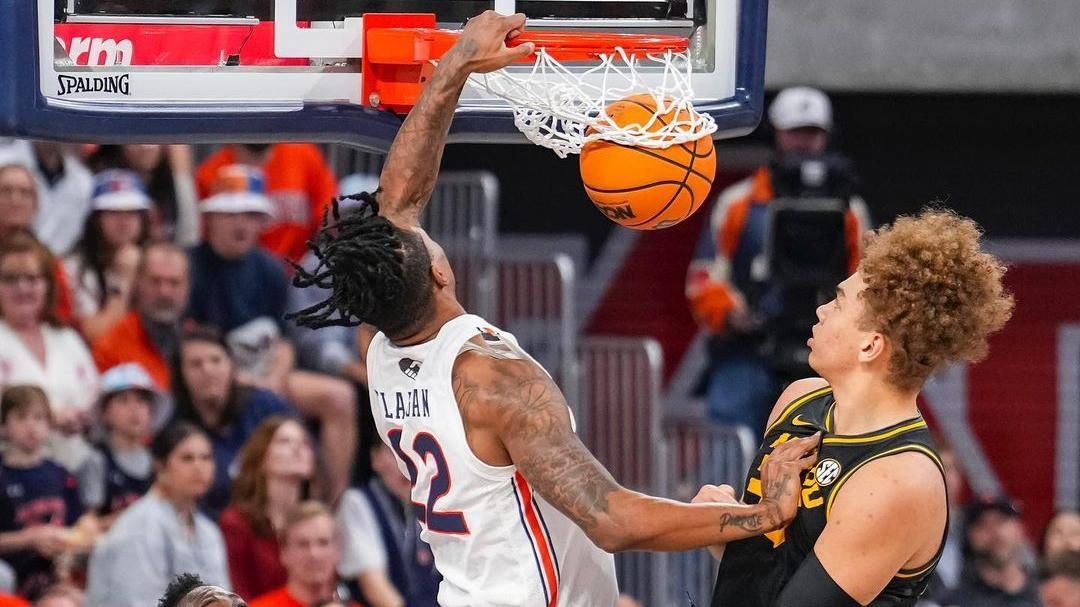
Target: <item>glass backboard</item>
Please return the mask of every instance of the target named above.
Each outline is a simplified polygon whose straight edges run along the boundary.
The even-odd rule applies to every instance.
[[[349,143],[372,151],[386,150],[402,117],[366,105],[361,98],[362,14],[389,12],[434,12],[440,27],[458,29],[465,18],[488,9],[526,13],[530,30],[675,34],[690,39],[695,106],[717,119],[719,137],[740,135],[754,129],[761,116],[767,0],[322,0],[0,0],[0,83],[0,135],[99,142],[318,141]],[[524,142],[514,126],[509,105],[477,88],[467,86],[457,110],[450,141],[487,142]]]

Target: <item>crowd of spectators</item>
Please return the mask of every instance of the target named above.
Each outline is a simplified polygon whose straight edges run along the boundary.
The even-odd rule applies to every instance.
[[[1039,544],[1027,537],[1021,517],[1022,504],[1004,495],[968,497],[955,453],[946,447],[940,452],[945,469],[950,509],[947,537],[937,568],[920,607],[1080,607],[1080,513],[1074,510],[1059,511],[1048,523]]]
[[[354,330],[305,331],[285,321],[285,311],[319,295],[290,287],[291,264],[313,263],[304,255],[330,201],[343,192],[318,147],[304,144],[226,145],[198,166],[188,146],[136,145],[73,146],[46,142],[0,141],[0,483],[0,605],[134,607],[152,604],[180,574],[195,574],[211,586],[234,591],[252,605],[434,605],[438,579],[429,552],[420,542],[393,458],[379,457],[380,472],[367,481],[368,444],[358,453],[358,429],[366,412],[365,375]],[[342,186],[375,189],[376,178],[351,175]]]

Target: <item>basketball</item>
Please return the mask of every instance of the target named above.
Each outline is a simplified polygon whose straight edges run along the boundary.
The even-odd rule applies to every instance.
[[[659,229],[672,226],[686,219],[700,207],[710,191],[715,174],[716,156],[712,138],[707,136],[696,140],[662,149],[619,145],[608,141],[592,141],[584,146],[580,155],[580,171],[585,188],[594,205],[611,220],[625,227],[641,230]],[[606,112],[619,127],[634,124],[645,125],[656,111],[653,97],[647,93],[624,98],[607,106]],[[655,128],[659,128],[676,118],[674,110],[658,118]]]

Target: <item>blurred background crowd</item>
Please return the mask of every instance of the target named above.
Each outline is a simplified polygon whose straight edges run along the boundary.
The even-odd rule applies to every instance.
[[[305,246],[341,188],[318,147],[304,144],[225,146],[196,166],[190,147],[157,145],[77,146],[38,141],[8,141],[0,145],[0,424],[3,436],[0,481],[0,588],[39,605],[147,605],[177,573],[189,572],[235,590],[255,605],[312,605],[335,599],[372,605],[434,605],[438,579],[409,508],[409,486],[386,447],[371,435],[364,374],[353,330],[304,331],[284,321],[285,312],[322,295],[292,288],[288,259],[304,264]],[[353,186],[373,189],[374,178],[353,177]]]

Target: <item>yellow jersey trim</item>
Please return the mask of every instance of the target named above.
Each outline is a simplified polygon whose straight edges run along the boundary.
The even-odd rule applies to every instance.
[[[924,419],[920,419],[916,421],[894,429],[871,435],[851,437],[837,436],[826,437],[821,440],[826,444],[862,444],[881,441],[903,433],[928,427]]]
[[[778,417],[766,430],[764,435],[767,435],[780,424],[784,421],[797,409],[807,402],[831,392],[832,390],[831,385],[818,389],[802,396],[796,399],[789,404]]]
[[[902,570],[895,575],[894,578],[907,579],[921,576],[934,567],[939,559],[939,556],[934,556],[930,562],[920,569],[909,572],[904,572],[907,570]]]

